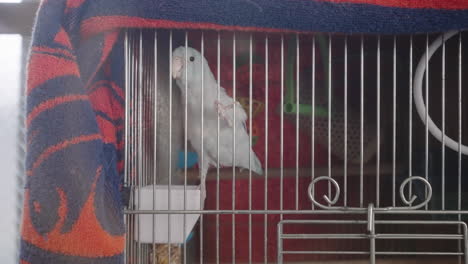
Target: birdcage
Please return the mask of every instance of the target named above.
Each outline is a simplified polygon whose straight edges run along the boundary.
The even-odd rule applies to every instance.
[[[464,91],[467,59],[464,51],[466,32],[450,32],[442,34],[388,35],[299,34],[197,30],[136,29],[125,32],[126,119],[125,124],[125,179],[130,192],[125,219],[128,231],[125,255],[126,263],[437,263],[468,263],[465,194],[468,190],[462,178],[467,166],[466,156],[467,106]],[[179,47],[196,49],[207,62],[200,67],[200,83],[188,82],[194,72],[185,71],[175,80],[173,51]],[[221,166],[226,163],[238,165],[235,160],[246,155],[252,167],[257,155],[263,168],[263,175],[258,175],[249,167]],[[223,91],[236,101],[223,115],[208,98],[221,98]],[[237,142],[236,133],[242,133],[243,128],[248,135],[248,146],[254,151],[237,154],[236,147],[246,142]],[[202,198],[203,166],[209,152],[213,163],[206,176],[206,199]],[[235,122],[237,110],[244,110],[247,116],[244,127]],[[187,69],[192,57],[176,58]],[[232,154],[229,162],[217,157],[224,151]],[[193,139],[190,129],[200,128],[199,140]],[[215,84],[205,77],[205,70],[213,73]],[[194,109],[199,112],[200,120],[191,119]]]

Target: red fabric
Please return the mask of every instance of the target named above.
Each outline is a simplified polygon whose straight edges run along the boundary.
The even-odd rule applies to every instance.
[[[199,29],[201,28],[209,30],[227,30],[234,31],[257,32],[284,33],[311,33],[294,30],[271,28],[237,26],[229,26],[210,23],[179,22],[175,21],[158,19],[151,19],[138,17],[118,16],[104,16],[102,17],[94,17],[84,20],[81,26],[81,35],[85,38],[99,33],[126,27],[135,28],[163,28],[172,29],[176,28],[185,29]]]
[[[80,75],[78,67],[75,62],[67,59],[52,55],[39,53],[39,49],[31,48],[35,54],[30,58],[29,63],[29,69],[33,69],[35,72],[35,74],[29,74],[27,82],[27,95],[35,88],[39,86],[45,82],[51,79],[55,78],[59,76],[70,75],[79,77]],[[54,71],[49,70],[50,65],[55,65]],[[62,52],[58,51],[56,52],[60,54]]]

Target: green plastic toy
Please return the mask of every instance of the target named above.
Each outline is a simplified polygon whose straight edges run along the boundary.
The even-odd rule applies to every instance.
[[[311,104],[301,104],[295,101],[296,83],[296,79],[294,75],[294,71],[296,39],[295,37],[291,37],[289,41],[288,50],[288,54],[286,78],[286,90],[284,108],[284,112],[287,114],[296,114],[298,111],[300,115],[313,115],[319,117],[328,117],[328,111],[325,107],[321,106],[315,106],[314,110]],[[316,35],[316,39],[318,40],[319,48],[322,59],[322,61],[324,76],[328,76],[328,55],[327,50],[328,50],[325,38],[321,35]],[[324,87],[322,88],[327,89],[328,85],[328,79],[325,78]]]
[[[326,107],[316,105],[314,110],[311,104],[301,104],[295,101],[295,94],[296,82],[294,72],[296,37],[290,37],[287,53],[288,57],[286,71],[286,81],[285,86],[286,90],[283,108],[285,114],[296,114],[298,110],[300,115],[307,115],[311,116],[313,114],[318,117],[328,117],[328,111]],[[324,76],[328,76],[328,52],[327,41],[323,35],[318,34],[317,37],[320,54],[323,59],[321,60],[323,68]],[[238,68],[248,63],[249,63],[249,54],[247,54],[236,57],[236,68]],[[263,57],[253,54],[252,59],[253,63],[263,63],[264,61]],[[328,79],[325,80],[323,89],[328,89]]]

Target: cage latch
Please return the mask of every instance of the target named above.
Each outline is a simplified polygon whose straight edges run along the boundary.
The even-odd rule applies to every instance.
[[[373,264],[375,263],[375,257],[376,253],[375,248],[375,241],[376,237],[375,232],[375,219],[374,204],[370,203],[368,206],[367,230],[370,241],[370,263]]]

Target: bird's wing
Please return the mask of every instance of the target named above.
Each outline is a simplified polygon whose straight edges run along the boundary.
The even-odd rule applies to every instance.
[[[234,117],[234,107],[232,107],[235,103],[235,112],[236,126],[240,125],[245,126],[245,123],[248,117],[247,114],[241,104],[235,100],[231,97],[222,89],[222,91],[220,91],[220,102],[223,106],[227,107],[224,113],[226,117],[233,121]]]

